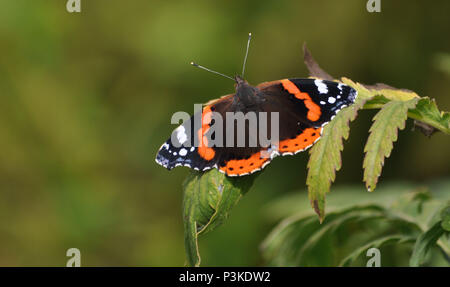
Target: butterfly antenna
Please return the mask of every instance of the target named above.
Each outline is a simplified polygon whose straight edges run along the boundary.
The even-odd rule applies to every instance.
[[[245,56],[243,64],[242,73],[242,78],[244,78],[245,69],[248,55],[249,49],[249,47],[251,39],[252,34],[250,33],[249,32],[248,39],[246,50]]]
[[[195,67],[197,67],[212,73],[218,74],[219,75],[230,79],[234,81],[235,81],[235,79],[231,77],[226,75],[213,70],[207,68],[203,66],[197,64],[193,62],[190,63],[190,64]]]

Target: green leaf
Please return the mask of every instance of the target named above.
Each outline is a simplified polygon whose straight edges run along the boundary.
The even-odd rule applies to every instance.
[[[316,230],[320,228],[320,225],[315,217],[308,215],[299,215],[290,217],[282,221],[267,237],[263,242],[260,248],[265,259],[270,265],[279,266],[297,266],[296,257],[296,253],[299,247],[307,240],[308,236]]]
[[[334,234],[335,230],[352,221],[362,222],[366,220],[373,220],[381,215],[382,209],[378,206],[369,204],[369,205],[356,206],[346,209],[342,209],[336,212],[331,212],[326,218],[322,224],[319,223],[314,215],[310,213],[294,215],[287,218],[277,225],[274,229],[264,241],[261,246],[264,258],[268,261],[270,265],[281,266],[309,266],[314,265],[313,262],[317,262],[314,257],[320,252],[321,247],[320,243],[330,237],[330,234]],[[324,264],[317,264],[318,266]]]
[[[443,235],[445,231],[441,226],[441,220],[433,225],[430,229],[423,233],[417,238],[413,251],[413,253],[410,259],[410,267],[417,267],[425,261],[425,258],[429,250],[436,245],[437,240]]]
[[[408,117],[419,121],[435,129],[437,129],[447,134],[450,134],[450,112],[440,112],[435,101],[436,100],[425,97],[420,98],[415,92],[407,90],[393,88],[383,84],[379,84],[371,86],[353,82],[352,80],[342,77],[342,82],[352,87],[358,91],[358,96],[368,99],[363,109],[368,109],[379,108],[389,101],[409,101],[415,99],[419,99],[416,107],[408,111]]]
[[[243,194],[248,191],[257,175],[253,175],[245,177],[233,178],[227,177],[216,169],[213,169],[208,172],[202,173],[193,171],[186,180],[184,186],[183,214],[185,233],[185,245],[187,261],[187,266],[199,266],[201,261],[198,247],[198,236],[212,230],[223,223],[229,215],[231,210],[237,203]]]
[[[340,228],[353,222],[357,222],[362,223],[382,218],[383,209],[376,205],[369,205],[359,206],[357,205],[339,214],[330,220],[327,217],[320,227],[320,228],[309,234],[307,239],[299,248],[296,259],[299,264],[304,265],[308,264],[314,256],[314,254],[318,252],[318,243],[322,242],[324,239],[329,238]]]
[[[322,224],[317,223],[313,212],[305,200],[307,195],[303,192],[296,192],[284,196],[276,202],[271,202],[267,209],[270,216],[274,215],[278,218],[286,218],[279,223],[265,240],[261,246],[263,256],[268,264],[278,266],[330,266],[355,264],[358,254],[371,247],[383,246],[393,243],[412,243],[424,232],[447,215],[448,200],[450,200],[448,189],[449,180],[437,184],[433,183],[429,189],[405,182],[383,183],[378,189],[376,193],[364,193],[364,188],[359,186],[343,186],[334,188],[332,193],[327,197],[327,215]],[[446,254],[450,254],[449,243],[443,235],[437,242],[435,251],[440,251]],[[409,244],[399,248],[408,259],[412,253],[413,244]],[[396,254],[385,254],[386,264],[391,264],[395,258]],[[271,223],[273,218],[269,217]]]
[[[373,124],[370,130],[370,134],[364,149],[365,154],[366,153],[363,164],[364,174],[364,180],[369,191],[373,191],[375,188],[383,166],[385,157],[389,157],[394,143],[397,139],[397,131],[404,128],[408,109],[413,109],[417,102],[417,99],[413,99],[409,101],[391,101],[384,105],[380,111],[375,115]]]
[[[415,108],[410,110],[408,113],[409,117],[420,121],[432,126],[447,134],[450,134],[450,112],[440,112],[434,99],[426,98],[421,98],[418,102]]]
[[[441,213],[441,217],[442,221],[441,226],[445,231],[450,231],[450,206],[447,206],[447,207],[443,209]]]
[[[366,101],[365,106],[364,104],[364,109],[367,109],[380,108],[384,105],[390,101],[390,100],[385,97],[381,95],[376,95],[378,96],[375,96]]]
[[[365,98],[372,98],[378,96],[382,96],[389,100],[396,101],[407,101],[420,97],[414,92],[409,90],[396,88],[380,83],[373,85],[367,85],[359,83],[356,83],[351,80],[347,78],[343,77],[342,82],[352,87],[358,91],[358,96],[361,96]]]
[[[357,259],[362,255],[366,253],[369,248],[380,248],[386,245],[393,244],[402,244],[416,241],[414,237],[398,234],[394,235],[389,235],[372,241],[358,248],[342,260],[339,264],[339,266],[345,266],[343,267],[349,266]]]
[[[325,194],[329,192],[331,183],[335,180],[335,172],[341,168],[341,152],[343,149],[343,139],[347,139],[349,135],[349,122],[354,120],[358,111],[364,104],[364,99],[358,96],[354,105],[339,112],[332,121],[323,128],[322,137],[310,150],[310,156],[308,164],[308,173],[306,182],[308,189],[309,199],[313,208],[318,215],[321,222],[323,221],[325,214]]]
[[[419,98],[419,96],[414,92],[409,90],[393,88],[384,84],[377,84],[373,86],[366,86],[368,85],[364,86],[370,89],[368,90],[375,96],[377,96],[381,95],[389,100],[394,101],[410,101],[410,100]]]

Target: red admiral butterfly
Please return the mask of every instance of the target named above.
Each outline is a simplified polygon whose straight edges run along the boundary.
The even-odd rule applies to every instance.
[[[262,83],[256,86],[251,86],[240,76],[232,78],[193,63],[191,63],[195,66],[232,79],[236,82],[236,93],[225,96],[209,102],[203,106],[200,118],[201,124],[195,125],[195,115],[174,130],[173,134],[160,148],[156,157],[156,162],[170,170],[177,166],[186,166],[201,171],[215,168],[229,176],[241,176],[250,174],[260,170],[270,163],[273,158],[279,155],[292,155],[307,149],[320,139],[323,127],[342,109],[354,103],[358,92],[352,88],[339,82],[317,79],[286,79]],[[252,113],[260,114],[265,112],[270,114],[277,113],[279,126],[278,131],[278,140],[268,145],[264,145],[256,139],[256,145],[250,145],[252,128],[245,121],[245,146],[240,146],[233,140],[234,146],[224,144],[230,136],[236,135],[236,123],[232,122],[234,126],[227,125],[227,117],[240,112],[245,115]],[[222,144],[216,145],[207,144],[212,137],[210,129],[216,124],[215,119],[210,115],[214,113],[220,115],[224,120],[221,124],[221,128],[226,132]],[[250,34],[242,73],[244,74],[250,39]],[[271,128],[267,128],[266,134],[271,134]],[[193,144],[193,139],[199,145]],[[261,126],[260,119],[257,126]]]

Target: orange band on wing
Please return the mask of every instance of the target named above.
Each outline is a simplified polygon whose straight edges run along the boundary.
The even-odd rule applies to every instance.
[[[229,160],[224,167],[221,167],[220,170],[224,172],[228,175],[240,175],[248,173],[250,173],[255,170],[261,168],[266,161],[270,159],[270,158],[265,157],[261,158],[261,152],[257,152],[247,159],[233,160]]]
[[[312,100],[308,93],[302,92],[299,89],[292,81],[285,79],[280,81],[285,89],[291,94],[292,94],[298,99],[303,100],[306,108],[308,109],[307,118],[312,121],[318,121],[321,115],[321,110],[319,106],[315,103]]]
[[[203,159],[208,160],[208,161],[213,159],[215,155],[215,152],[213,148],[209,147],[208,146],[208,140],[206,136],[205,135],[208,131],[210,128],[209,124],[211,123],[212,117],[212,111],[210,106],[206,106],[203,110],[202,115],[202,127],[198,130],[197,134],[199,141],[198,153]]]
[[[290,139],[284,140],[279,143],[279,151],[282,153],[288,153],[286,152],[294,153],[298,151],[303,150],[308,147],[312,145],[321,135],[320,134],[322,129],[321,127],[319,128],[308,128],[306,129],[294,139]]]

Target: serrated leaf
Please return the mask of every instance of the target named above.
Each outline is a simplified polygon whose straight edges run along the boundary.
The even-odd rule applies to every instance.
[[[380,248],[386,245],[393,244],[402,244],[416,241],[414,237],[398,234],[395,235],[389,235],[372,241],[358,248],[342,260],[339,264],[339,266],[349,266],[357,259],[362,255],[366,253],[369,248]]]
[[[300,192],[287,195],[275,203],[269,203],[274,208],[268,208],[268,213],[273,214],[280,208],[287,211],[283,216],[294,213],[279,223],[265,240],[261,247],[263,255],[269,264],[277,266],[328,266],[340,264],[348,266],[350,257],[354,260],[362,250],[372,247],[383,246],[387,244],[380,236],[392,237],[405,236],[396,243],[414,242],[423,231],[427,230],[442,218],[447,217],[447,211],[443,211],[448,204],[450,197],[447,183],[434,185],[430,193],[423,187],[416,187],[412,184],[401,182],[393,184],[383,184],[375,194],[359,193],[365,189],[350,186],[336,187],[327,200],[327,216],[322,224],[318,223],[308,205],[304,205],[306,194]],[[437,242],[436,247],[446,254],[450,254],[448,242],[442,236]],[[327,246],[322,244],[331,240],[331,245]],[[327,261],[318,258],[325,255]],[[324,246],[331,250],[323,250]],[[334,254],[333,250],[341,250]],[[412,249],[413,245],[407,245]]]
[[[320,227],[313,233],[308,234],[308,238],[302,245],[298,247],[299,249],[297,253],[296,261],[301,265],[306,265],[317,250],[316,246],[323,240],[330,237],[333,234],[340,228],[353,222],[357,222],[362,223],[378,219],[382,217],[383,208],[377,205],[367,205],[361,206],[357,205],[349,209],[330,220],[326,219]]]
[[[441,226],[441,220],[433,225],[430,229],[423,233],[417,238],[413,251],[413,253],[410,259],[410,267],[417,267],[421,265],[425,260],[425,258],[429,250],[436,245],[437,240],[443,235],[445,231]]]
[[[366,153],[363,164],[364,174],[364,181],[368,190],[372,192],[375,188],[383,166],[385,157],[389,157],[394,143],[397,139],[398,129],[404,129],[407,116],[408,109],[413,109],[417,102],[416,98],[411,100],[406,102],[400,101],[391,101],[384,105],[380,111],[375,115],[373,124],[370,129],[370,134],[364,149],[365,154]]]
[[[440,112],[434,99],[426,98],[421,98],[418,102],[414,109],[411,109],[408,114],[409,117],[415,119],[432,126],[447,134],[450,134],[450,112]]]
[[[364,109],[368,109],[379,108],[389,102],[389,99],[381,95],[376,95],[378,96],[374,96],[366,101],[364,107]]]
[[[360,95],[367,98],[371,98],[377,96],[382,96],[389,100],[398,101],[408,101],[419,97],[415,92],[408,90],[395,88],[382,83],[380,83],[373,85],[367,85],[359,83],[356,83],[349,79],[342,77],[342,82],[352,87],[358,91],[358,95]]]
[[[301,215],[299,216],[292,216],[282,221],[267,237],[262,243],[260,248],[265,259],[270,265],[277,266],[295,266],[296,264],[295,260],[297,248],[300,246],[307,240],[309,234],[320,228],[316,218],[310,215]]]
[[[381,95],[390,100],[395,101],[409,101],[416,98],[420,98],[419,97],[415,92],[403,89],[399,89],[380,84],[373,86],[365,86],[368,87],[370,92],[376,96],[377,95]]]
[[[336,230],[346,224],[352,221],[356,221],[361,222],[379,217],[382,211],[381,207],[369,204],[369,205],[354,206],[350,208],[340,210],[329,214],[321,225],[313,215],[301,214],[289,217],[279,223],[264,241],[261,246],[264,258],[268,261],[270,265],[281,266],[303,266],[310,265],[313,259],[308,254],[314,254],[314,250],[321,241],[326,238]]]
[[[364,100],[358,96],[355,104],[339,112],[332,121],[323,128],[322,137],[310,150],[310,157],[308,163],[308,173],[306,182],[308,189],[309,199],[313,208],[318,215],[320,221],[323,221],[325,214],[324,210],[325,206],[325,194],[329,192],[331,183],[335,180],[335,172],[341,168],[341,152],[343,149],[343,139],[347,139],[349,135],[349,122],[355,119],[358,111],[364,104]]]
[[[232,209],[237,203],[243,194],[247,192],[253,183],[254,179],[257,175],[239,178],[230,178],[221,173],[217,169],[213,169],[208,172],[202,173],[193,171],[184,183],[183,215],[185,231],[185,244],[187,263],[188,266],[199,266],[201,261],[198,246],[198,236],[212,230],[223,223],[229,215]]]
[[[408,112],[408,117],[420,121],[420,122],[437,129],[447,134],[450,134],[450,112],[440,112],[437,106],[435,100],[427,97],[419,97],[415,92],[407,90],[394,88],[383,84],[379,84],[371,86],[353,82],[353,81],[344,77],[340,80],[358,91],[358,96],[369,99],[363,109],[379,108],[380,106],[388,101],[409,101],[415,99],[419,99],[416,107]],[[387,101],[380,102],[382,103],[376,101],[383,98]]]

